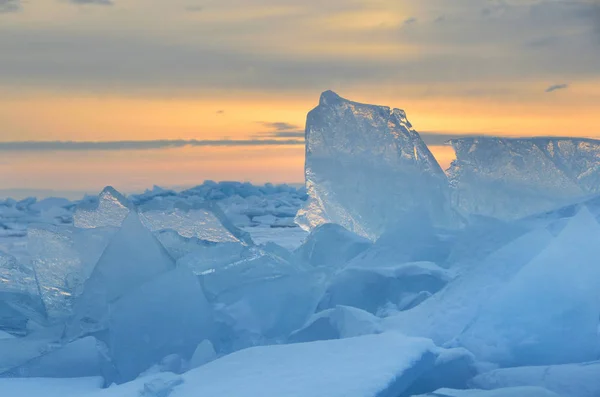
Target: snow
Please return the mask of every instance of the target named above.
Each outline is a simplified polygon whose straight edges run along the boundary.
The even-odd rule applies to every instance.
[[[508,388],[491,391],[475,390],[462,390],[440,389],[433,393],[420,396],[421,397],[567,397],[565,396],[560,396],[545,389],[534,387],[517,387],[513,388]]]
[[[380,236],[389,225],[401,222],[408,213],[418,211],[429,217],[439,226],[452,226],[457,222],[449,205],[449,188],[446,176],[425,144],[407,119],[404,111],[387,107],[362,104],[343,99],[331,90],[321,94],[319,105],[308,114],[306,129],[306,183],[309,199],[297,216],[297,222],[305,228],[312,229],[324,223],[336,223],[358,234],[373,240]]]
[[[435,359],[434,348],[430,341],[423,339],[410,339],[398,334],[391,333],[323,342],[257,347],[236,352],[184,374],[181,378],[183,382],[173,390],[172,395],[177,397],[210,396],[248,397],[252,396],[321,397],[334,397],[393,396],[400,395],[424,370],[432,365]]]

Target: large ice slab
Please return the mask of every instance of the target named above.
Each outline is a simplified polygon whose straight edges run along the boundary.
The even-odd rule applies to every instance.
[[[420,336],[431,338],[439,345],[443,345],[457,336],[475,319],[482,309],[483,305],[509,281],[544,248],[549,244],[553,237],[551,233],[543,228],[524,235],[518,238],[491,254],[480,263],[461,274],[438,293],[412,309],[388,318],[384,321],[386,327],[398,330],[409,335]]]
[[[213,329],[212,320],[212,310],[207,302],[200,285],[189,269],[179,267],[158,276],[121,297],[110,304],[109,313],[107,343],[112,364],[115,370],[115,381],[120,382],[129,381],[168,355],[176,354],[189,361],[200,342],[211,337]]]
[[[600,193],[600,141],[585,139],[563,138],[536,138],[518,139],[483,137],[452,140],[452,144],[455,150],[457,159],[452,164],[449,173],[453,188],[453,200],[456,206],[465,213],[490,216],[502,219],[516,219],[537,213],[557,208],[588,196]]]
[[[36,275],[44,305],[50,320],[63,320],[71,314],[74,300],[82,293],[84,284],[92,272],[96,263],[102,254],[112,236],[117,231],[113,228],[80,229],[68,226],[40,225],[30,225],[28,232],[28,247],[31,258],[31,263]]]
[[[105,328],[109,304],[124,295],[161,274],[175,269],[175,262],[153,234],[143,226],[136,212],[130,212],[127,216],[118,232],[114,234],[86,280],[81,294],[75,305],[75,315],[69,327],[69,334],[75,336],[83,333]]]
[[[600,267],[597,259],[600,255],[600,225],[586,208],[582,208],[576,216],[572,218],[556,238],[538,255],[528,263],[485,304],[476,318],[465,329],[456,342],[473,352],[479,359],[498,363],[505,366],[562,364],[595,360],[600,356],[600,337],[598,333],[600,308]]]
[[[505,368],[492,371],[476,376],[470,383],[472,387],[483,389],[496,389],[508,387],[533,386],[545,388],[562,396],[577,397],[593,397],[600,396],[600,361],[586,363],[550,366]]]
[[[308,114],[306,129],[306,183],[309,199],[304,208],[298,212],[297,221],[301,226],[310,229],[325,223],[337,223],[356,233],[374,240],[391,224],[402,222],[404,217],[411,212],[418,211],[431,218],[437,226],[448,226],[454,223],[454,217],[449,207],[448,181],[443,171],[423,141],[407,119],[404,111],[381,106],[367,105],[345,100],[330,90],[321,95],[319,105]]]

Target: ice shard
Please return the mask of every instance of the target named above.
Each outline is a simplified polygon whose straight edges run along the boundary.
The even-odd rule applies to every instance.
[[[482,137],[451,140],[456,154],[456,159],[448,171],[453,189],[453,204],[464,213],[487,216],[511,220],[558,208],[584,198],[600,193],[600,141],[587,139],[561,138],[538,138],[518,139]]]
[[[312,229],[324,223],[337,223],[358,234],[374,240],[383,233],[390,224],[402,223],[407,214],[418,211],[431,218],[436,226],[448,227],[455,224],[456,219],[449,205],[449,191],[447,177],[426,145],[407,119],[404,110],[357,103],[342,98],[332,91],[322,93],[319,105],[308,114],[306,128],[306,155],[305,174],[309,199],[305,207],[298,212],[297,221],[303,228]]]
[[[72,314],[72,307],[74,299],[82,293],[84,283],[91,274],[96,263],[102,254],[112,236],[117,231],[113,228],[107,228],[83,229],[66,226],[42,225],[31,225],[28,231],[28,247],[31,258],[31,263],[35,273],[44,305],[50,320],[61,320]]]
[[[118,232],[113,236],[87,278],[83,287],[83,291],[74,308],[75,316],[70,333],[75,336],[81,333],[102,330],[106,327],[109,303],[117,299],[146,282],[159,275],[175,269],[175,262],[165,249],[156,238],[141,222],[136,212],[132,211],[127,216]]]
[[[74,226],[81,228],[93,228],[110,226],[115,227],[119,227],[130,211],[132,206],[128,199],[112,187],[108,186],[98,195],[98,200],[90,200],[81,202],[76,209],[74,216]]]

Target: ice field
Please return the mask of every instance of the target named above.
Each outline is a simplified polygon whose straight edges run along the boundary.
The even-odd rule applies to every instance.
[[[402,110],[351,102],[328,90],[308,115],[306,127],[306,188],[211,181],[180,193],[158,187],[127,197],[110,187],[77,201],[55,198],[0,201],[0,396],[5,397],[312,397],[600,397],[600,141],[568,138],[465,138],[451,141],[458,157],[447,171],[441,168]]]

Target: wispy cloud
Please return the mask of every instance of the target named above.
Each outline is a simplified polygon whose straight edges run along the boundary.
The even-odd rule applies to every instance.
[[[277,131],[283,131],[298,130],[300,127],[294,124],[289,123],[285,122],[266,122],[262,121],[264,122],[258,122],[258,123],[267,128]]]
[[[403,21],[404,25],[410,25],[416,23],[418,21],[416,17],[411,17]]]
[[[13,12],[17,11],[21,9],[21,5],[20,0],[0,0],[0,13],[4,13]]]
[[[220,140],[159,140],[137,141],[107,141],[103,142],[91,141],[26,141],[0,142],[0,151],[100,151],[123,150],[146,150],[191,147],[230,147],[261,146],[304,145],[304,140],[290,139],[285,140],[269,139],[231,140],[225,139]]]
[[[548,93],[553,92],[559,90],[567,89],[569,86],[568,84],[564,83],[562,84],[557,84],[549,86],[549,87],[544,91]]]

